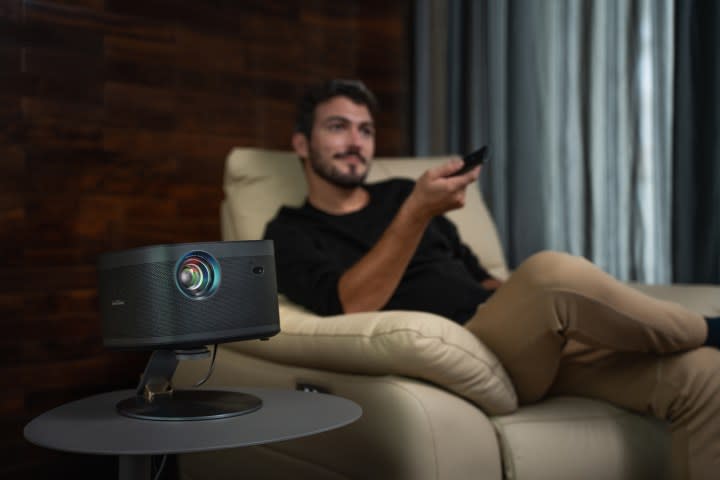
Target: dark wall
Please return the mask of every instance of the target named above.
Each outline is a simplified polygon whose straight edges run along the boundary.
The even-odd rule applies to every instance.
[[[38,1],[3,0],[0,5],[0,318],[0,478],[46,478],[87,472],[88,478],[112,478],[111,459],[54,453],[25,443],[21,429],[33,417],[54,406],[98,392],[135,386],[147,354],[108,352],[102,346],[96,302],[96,257],[103,251],[160,243],[219,240],[218,207],[224,158],[232,146],[256,146],[288,150],[295,101],[304,83],[327,77],[360,77],[377,93],[383,108],[379,118],[378,155],[410,154],[410,1],[181,0],[116,0]]]

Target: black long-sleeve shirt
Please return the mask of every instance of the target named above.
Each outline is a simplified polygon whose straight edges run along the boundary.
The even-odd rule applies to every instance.
[[[318,210],[307,202],[300,208],[283,207],[266,227],[265,238],[274,240],[277,268],[278,290],[291,300],[321,315],[331,315],[343,313],[337,287],[341,275],[359,260],[373,247],[395,216],[398,210],[413,188],[413,181],[394,179],[366,186],[370,196],[369,205],[358,211],[343,215],[332,215]],[[469,249],[461,242],[456,227],[443,215],[433,219],[427,228],[397,288],[383,309],[419,310],[435,313],[462,323],[468,320],[478,306],[492,294],[478,283],[489,276]]]

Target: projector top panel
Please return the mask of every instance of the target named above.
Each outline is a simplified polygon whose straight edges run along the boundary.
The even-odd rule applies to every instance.
[[[173,244],[149,246],[101,254],[98,258],[98,268],[102,270],[134,265],[159,262],[175,261],[191,251],[204,251],[218,258],[253,256],[274,256],[273,242],[269,240],[251,240],[249,241],[231,241],[196,243]]]

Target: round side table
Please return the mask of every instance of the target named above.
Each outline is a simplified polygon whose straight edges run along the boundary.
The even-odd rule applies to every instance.
[[[136,394],[134,390],[124,390],[101,394],[65,404],[36,417],[24,429],[24,437],[32,443],[47,448],[68,452],[90,454],[115,455],[119,456],[119,479],[150,479],[150,461],[152,455],[174,454],[207,451],[255,445],[292,439],[319,433],[344,426],[358,419],[362,413],[361,407],[349,400],[326,394],[288,390],[244,388],[226,390],[252,394],[262,399],[262,407],[254,412],[232,417],[208,420],[147,420],[128,417],[117,412],[117,403]]]

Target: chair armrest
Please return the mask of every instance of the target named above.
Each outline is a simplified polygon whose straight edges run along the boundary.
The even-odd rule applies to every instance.
[[[490,415],[510,413],[517,408],[517,397],[508,375],[494,354],[465,328],[445,318],[424,312],[404,311],[371,312],[323,317],[308,312],[281,299],[280,308],[281,332],[267,341],[247,341],[230,344],[229,348],[277,363],[339,372],[372,375],[398,375],[426,380],[451,391],[473,402]]]
[[[630,286],[650,296],[664,300],[671,301],[682,305],[691,310],[706,316],[720,316],[720,285],[688,284],[653,285],[634,283],[629,283]]]

